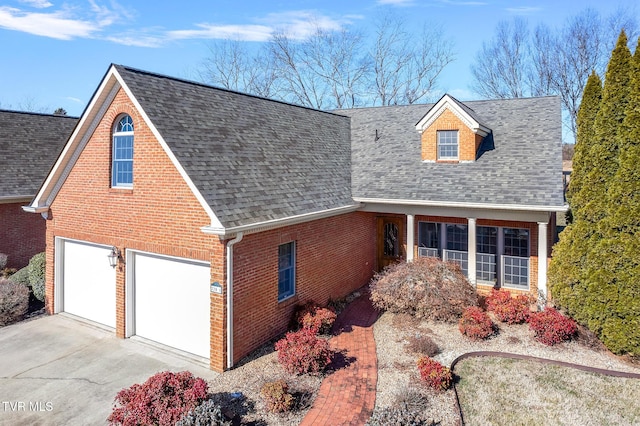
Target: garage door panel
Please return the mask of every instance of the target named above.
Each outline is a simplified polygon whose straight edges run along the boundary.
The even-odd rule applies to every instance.
[[[210,269],[208,264],[172,259],[146,254],[136,253],[134,271],[135,334],[154,341],[204,357],[209,358],[210,353],[210,293],[209,289]]]
[[[107,247],[72,241],[64,241],[63,250],[63,310],[71,314],[112,327],[116,326],[116,293],[115,289],[116,277],[116,270],[109,265],[107,256],[111,249]]]

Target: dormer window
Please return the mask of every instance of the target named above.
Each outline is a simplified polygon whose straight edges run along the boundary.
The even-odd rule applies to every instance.
[[[458,130],[442,130],[437,132],[437,144],[438,160],[458,160],[459,156]]]
[[[133,184],[133,152],[134,130],[133,121],[129,115],[124,115],[118,121],[113,130],[112,159],[112,187],[125,188],[131,188]]]

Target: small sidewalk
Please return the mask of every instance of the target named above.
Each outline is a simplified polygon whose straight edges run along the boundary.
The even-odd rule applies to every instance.
[[[333,327],[334,336],[330,341],[331,347],[340,353],[331,371],[322,382],[318,395],[311,409],[300,424],[303,426],[326,425],[364,425],[370,417],[374,409],[377,385],[377,364],[376,347],[372,327],[379,315],[370,303],[368,291],[364,293],[348,305],[338,317]]]

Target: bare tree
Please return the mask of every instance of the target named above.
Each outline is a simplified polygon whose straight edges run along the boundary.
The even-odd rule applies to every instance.
[[[474,78],[473,89],[483,97],[492,98],[518,98],[528,95],[525,78],[528,74],[529,59],[528,38],[528,27],[526,21],[521,18],[517,18],[511,21],[500,21],[497,26],[495,35],[489,43],[483,42],[480,52],[476,55],[475,62],[471,67],[471,71]]]
[[[452,43],[444,38],[441,28],[437,26],[424,26],[421,35],[417,39],[406,30],[407,26],[404,20],[393,15],[384,15],[377,23],[375,29],[375,37],[371,53],[371,58],[373,74],[370,85],[373,89],[373,104],[378,105],[412,104],[422,99],[436,88],[437,79],[444,67],[454,60],[454,56]]]
[[[498,24],[495,34],[491,41],[483,44],[471,68],[474,80],[472,87],[481,96],[491,98],[506,98],[528,96],[560,95],[564,113],[564,125],[574,140],[576,132],[576,118],[585,84],[593,69],[602,76],[611,51],[621,29],[624,28],[627,33],[638,34],[638,26],[633,14],[629,9],[619,9],[605,20],[597,11],[587,8],[567,20],[560,29],[552,29],[543,24],[538,25],[530,35],[525,21],[518,18],[510,22],[503,21]]]

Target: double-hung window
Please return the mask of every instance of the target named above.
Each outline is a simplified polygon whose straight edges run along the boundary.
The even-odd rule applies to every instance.
[[[278,301],[281,301],[295,295],[295,242],[290,242],[285,244],[280,245],[278,249]]]
[[[133,121],[129,115],[125,115],[120,118],[115,127],[113,132],[112,155],[112,178],[111,186],[129,188],[133,186],[133,152],[134,130]]]
[[[504,243],[503,268],[503,286],[510,287],[528,289],[529,285],[529,231],[526,229],[503,228]]]
[[[424,257],[440,257],[439,247],[440,249],[440,223],[424,222],[418,222],[418,255]]]
[[[437,146],[438,160],[458,160],[459,156],[458,130],[443,130],[441,131],[437,131]]]

